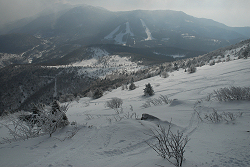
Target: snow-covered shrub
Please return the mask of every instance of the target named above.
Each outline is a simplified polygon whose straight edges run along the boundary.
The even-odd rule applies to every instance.
[[[167,95],[160,95],[160,97],[158,98],[153,98],[147,99],[145,103],[140,107],[145,108],[151,107],[151,105],[156,106],[165,104],[169,104],[173,101],[170,99],[168,99]]]
[[[149,83],[145,85],[145,89],[143,89],[144,91],[144,96],[150,96],[154,95],[154,91],[150,83]]]
[[[166,104],[169,104],[173,101],[166,96],[168,95],[160,95],[159,99]]]
[[[168,72],[164,71],[165,72],[161,72],[160,76],[163,78],[165,78],[169,77],[169,76]]]
[[[69,123],[66,113],[68,109],[68,105],[64,105],[60,106],[57,101],[54,101],[49,109],[44,109],[42,105],[38,106],[34,106],[31,111],[32,111],[32,114],[27,114],[23,113],[17,117],[17,118],[12,115],[8,116],[10,124],[3,125],[9,130],[9,134],[14,137],[13,138],[14,140],[21,139],[25,140],[26,139],[39,136],[41,134],[49,134],[50,136],[59,128],[66,127]]]
[[[169,162],[178,167],[181,167],[183,162],[184,158],[185,147],[189,140],[187,136],[183,136],[183,133],[179,132],[178,130],[176,134],[174,134],[171,130],[171,126],[172,124],[170,122],[168,129],[166,129],[163,126],[159,125],[159,129],[156,129],[152,130],[151,128],[152,135],[149,136],[151,136],[157,140],[157,143],[155,144],[151,144],[153,143],[146,142],[157,154],[163,158],[168,160]],[[175,160],[175,162],[173,162],[172,158],[176,159]]]
[[[241,112],[236,113],[228,112],[223,112],[223,117],[226,122],[233,121],[237,119],[235,118],[241,117],[243,113]]]
[[[16,140],[14,141],[21,139],[21,140],[25,140],[31,138],[39,136],[40,132],[41,132],[41,128],[37,126],[35,126],[29,122],[26,122],[20,119],[15,117],[16,116],[9,114],[11,115],[6,116],[7,120],[10,123],[3,124],[1,123],[2,125],[8,129],[10,137],[11,136],[13,137],[11,138],[2,138],[5,140],[11,142],[11,140]]]
[[[195,73],[196,71],[196,67],[193,65],[191,65],[188,69],[187,71],[190,73]]]
[[[123,100],[119,98],[115,97],[105,103],[105,106],[110,108],[113,109],[121,108],[123,103]]]
[[[209,114],[205,114],[205,118],[203,118],[213,123],[218,123],[224,121],[226,121],[228,124],[228,122],[236,120],[236,118],[241,117],[243,113],[241,112],[236,113],[228,112],[218,113],[218,111],[214,109],[213,108],[213,113]]]
[[[210,62],[209,65],[211,66],[215,65],[215,60],[214,60]]]
[[[228,87],[230,88],[225,87],[227,88],[222,88],[218,90],[214,91],[215,95],[215,98],[219,101],[225,101],[242,100],[250,100],[250,87]]]
[[[222,114],[220,114],[214,109],[213,108],[213,113],[209,114],[205,114],[205,118],[203,118],[214,123],[218,123],[222,121],[223,119]]]

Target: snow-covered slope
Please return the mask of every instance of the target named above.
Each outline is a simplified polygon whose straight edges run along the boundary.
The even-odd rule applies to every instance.
[[[104,38],[104,39],[108,39],[108,40],[112,39],[118,44],[123,44],[123,45],[127,43],[127,40],[128,36],[134,36],[133,32],[131,32],[130,26],[129,22],[126,22],[125,25],[126,25],[125,32],[120,28],[121,26],[121,25],[119,26],[108,35],[105,37]]]
[[[104,37],[105,40],[114,40],[116,44],[121,44],[126,45],[128,41],[129,37],[135,37],[135,35],[131,30],[131,28],[129,22],[126,22],[125,25],[127,26],[121,25],[120,25],[114,29],[111,33]],[[142,37],[139,38],[142,38],[142,41],[147,41],[154,40],[154,39],[149,29],[144,21],[145,20],[140,19],[140,23],[142,27],[143,33],[145,33],[147,37],[148,38],[143,39]],[[135,39],[133,39],[135,45]]]
[[[134,119],[145,113],[153,115],[161,119],[158,123],[162,125],[167,125],[171,120],[174,125],[172,131],[180,130],[191,139],[188,143],[184,154],[185,160],[182,166],[250,166],[250,154],[249,150],[250,146],[250,135],[249,131],[250,123],[250,106],[248,101],[219,102],[212,98],[208,102],[208,95],[220,88],[233,86],[250,87],[250,59],[240,59],[229,62],[218,63],[213,66],[206,65],[202,67],[197,68],[197,72],[192,74],[185,73],[183,69],[169,73],[169,78],[162,78],[157,76],[136,82],[137,89],[131,91],[118,88],[109,92],[105,92],[103,97],[95,100],[88,98],[83,98],[76,102],[70,103],[70,107],[67,115],[71,122],[77,122],[79,130],[73,138],[66,138],[73,132],[73,126],[71,125],[53,134],[51,138],[48,136],[43,136],[23,141],[14,141],[0,145],[0,158],[1,166],[72,166],[76,167],[85,166],[132,166],[141,167],[174,166],[159,156],[145,143],[154,141],[150,135],[151,133],[150,129],[157,128],[156,122]],[[142,96],[144,87],[146,83],[151,83],[156,94],[152,98],[157,98],[161,95],[166,95],[174,101],[170,104],[152,105],[145,108],[141,107],[151,98]],[[228,123],[222,122],[214,124],[204,119],[205,115],[211,113],[215,108],[219,113],[226,112],[230,112],[234,113],[243,112],[242,116]],[[105,107],[105,102],[113,97],[118,97],[123,99],[123,111],[119,114],[115,111]],[[1,125],[0,132],[2,138],[7,136],[5,128]],[[204,121],[202,123],[198,117],[197,112]],[[6,121],[3,117],[1,122]]]

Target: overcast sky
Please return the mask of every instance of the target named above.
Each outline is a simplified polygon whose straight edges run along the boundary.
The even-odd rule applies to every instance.
[[[237,27],[250,26],[250,0],[0,0],[0,25],[7,22],[15,19],[19,19],[33,15],[48,7],[52,8],[57,3],[85,4],[96,6],[100,6],[113,11],[118,11],[123,10],[123,11],[140,9],[151,10],[173,10],[182,11],[186,13],[195,17],[212,19],[219,22],[223,23],[229,26]]]

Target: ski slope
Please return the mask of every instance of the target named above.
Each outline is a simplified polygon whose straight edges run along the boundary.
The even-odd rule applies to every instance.
[[[146,37],[145,41],[151,40],[154,40],[154,38],[153,38],[151,33],[149,29],[145,23],[142,19],[139,20],[141,21],[143,28],[144,26],[145,32],[147,35],[147,39]]]
[[[126,28],[124,33],[122,30],[120,30],[121,25],[119,26],[109,34],[103,38],[106,39],[113,39],[115,40],[117,44],[122,44],[124,45],[128,42],[124,40],[124,36],[125,36],[127,41],[128,36],[134,36],[133,32],[131,30],[129,22],[124,23],[126,24]],[[119,30],[121,31],[119,32],[121,33],[117,34]]]
[[[174,125],[171,131],[179,130],[190,138],[184,154],[185,159],[183,163],[183,167],[198,166],[208,167],[213,166],[250,166],[250,105],[248,101],[219,102],[212,98],[208,102],[208,95],[220,88],[233,86],[250,87],[250,59],[241,59],[228,62],[220,63],[211,66],[207,65],[197,68],[197,72],[192,74],[185,73],[183,69],[169,73],[169,78],[162,78],[158,76],[135,82],[137,88],[132,91],[118,88],[109,92],[105,92],[103,97],[95,100],[88,98],[82,98],[78,101],[70,102],[70,107],[67,113],[70,122],[77,121],[78,131],[72,138],[67,138],[73,131],[74,126],[71,125],[53,134],[51,138],[47,135],[23,141],[13,141],[9,143],[0,144],[0,158],[1,166],[26,166],[30,167],[41,166],[47,166],[51,167],[56,166],[79,167],[83,166],[90,167],[114,167],[118,166],[129,167],[152,167],[165,166],[169,167],[174,166],[166,160],[157,155],[155,151],[148,146],[145,142],[155,142],[150,135],[150,129],[157,128],[158,123],[164,126],[171,121]],[[172,99],[172,103],[153,106],[146,108],[141,107],[150,97],[143,97],[143,90],[146,83],[151,83],[156,94],[150,98],[157,98],[161,95],[167,95],[169,99]],[[214,108],[219,112],[230,112],[234,113],[243,112],[242,116],[231,122],[212,123],[204,119],[204,115],[210,113]],[[123,111],[119,114],[113,110],[105,107],[105,102],[113,97],[117,97],[123,99]],[[143,113],[147,113],[159,118],[158,122],[135,119],[135,117],[140,118]],[[1,124],[0,131],[1,137],[8,136],[7,132]],[[204,120],[202,123],[194,110],[194,108]],[[3,117],[1,122],[7,121]]]

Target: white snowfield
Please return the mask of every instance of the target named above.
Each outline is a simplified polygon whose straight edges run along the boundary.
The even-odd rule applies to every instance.
[[[228,62],[220,63],[211,66],[207,65],[197,68],[197,72],[192,74],[185,73],[183,69],[170,73],[168,78],[162,78],[158,76],[146,79],[135,83],[137,88],[131,91],[118,88],[110,92],[105,92],[103,97],[95,100],[88,98],[83,98],[78,101],[70,103],[70,107],[67,115],[71,122],[76,121],[78,125],[79,131],[71,138],[65,138],[71,134],[73,127],[74,126],[70,125],[53,134],[51,138],[47,135],[23,141],[13,141],[9,143],[0,144],[0,166],[5,167],[21,167],[25,166],[32,167],[51,167],[55,166],[76,167],[157,167],[161,166],[168,167],[174,166],[166,160],[157,155],[155,151],[146,144],[146,142],[154,142],[150,130],[156,128],[158,123],[164,126],[168,124],[171,120],[174,125],[172,131],[174,132],[178,129],[190,138],[185,149],[183,167],[199,166],[207,167],[214,166],[240,166],[245,167],[250,165],[250,105],[249,101],[218,102],[212,96],[210,101],[206,101],[209,94],[218,89],[231,86],[250,87],[250,59],[241,59]],[[174,101],[170,104],[165,104],[144,108],[140,107],[151,97],[143,97],[143,90],[146,83],[151,83],[156,94],[150,98],[157,98],[161,95],[166,95]],[[237,113],[242,112],[242,116],[233,121],[228,122],[212,123],[204,119],[205,114],[212,113],[214,108],[218,113],[227,112]],[[117,97],[123,99],[123,113],[118,114],[113,110],[105,107],[105,102],[113,97]],[[147,113],[159,118],[159,122],[135,119],[135,114],[140,118],[143,113]],[[1,124],[0,133],[2,137],[9,135]],[[203,122],[198,118],[197,111],[203,120]],[[1,122],[6,121],[3,117]]]

